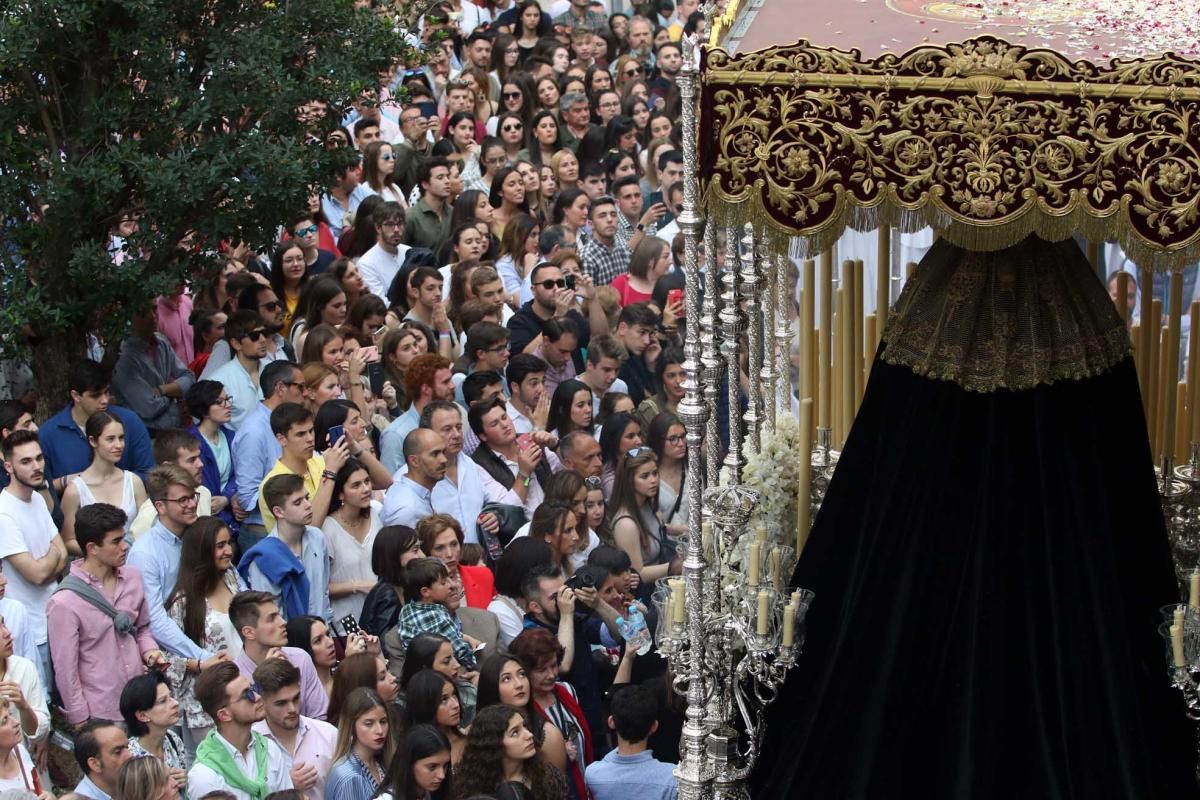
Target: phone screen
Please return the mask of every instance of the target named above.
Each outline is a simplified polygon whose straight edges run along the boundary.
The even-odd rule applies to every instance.
[[[437,104],[432,101],[428,101],[417,104],[423,118],[429,119],[437,116]]]
[[[331,447],[337,444],[340,439],[344,436],[344,427],[341,425],[334,425],[329,428],[328,432],[329,446]]]

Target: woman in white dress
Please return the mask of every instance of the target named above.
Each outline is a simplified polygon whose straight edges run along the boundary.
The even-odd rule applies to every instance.
[[[194,693],[194,681],[200,672],[218,663],[222,654],[231,661],[241,654],[241,641],[228,616],[229,603],[236,592],[247,589],[233,565],[233,541],[229,528],[218,517],[202,517],[183,531],[180,563],[194,567],[180,570],[177,581],[166,603],[168,614],[191,640],[204,649],[217,655],[203,661],[170,655],[166,674],[182,712],[180,723],[186,732],[189,749],[200,743],[214,722],[203,710]]]
[[[24,746],[20,723],[6,707],[0,710],[0,791],[13,789],[26,791],[40,798],[53,798],[53,794],[43,794],[33,760]]]
[[[379,504],[372,500],[373,483],[366,467],[358,459],[351,458],[336,474],[329,513],[322,527],[332,561],[329,588],[335,620],[340,620],[349,615],[359,620],[366,595],[373,589],[378,579],[371,567],[371,557],[376,537],[382,526]]]
[[[68,481],[61,502],[64,519],[62,537],[69,552],[76,556],[83,556],[76,542],[74,528],[76,514],[80,508],[99,502],[110,504],[126,513],[125,531],[128,539],[131,526],[147,496],[142,480],[133,472],[121,469],[117,464],[125,449],[124,425],[118,417],[107,411],[96,411],[86,422],[84,432],[93,453],[92,461],[86,469]]]

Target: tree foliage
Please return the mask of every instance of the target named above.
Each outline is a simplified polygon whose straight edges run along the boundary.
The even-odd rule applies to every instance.
[[[0,319],[0,347],[7,356],[33,342],[33,364],[41,393],[52,389],[68,360],[81,356],[88,331],[98,331],[112,348],[133,313],[184,279],[196,285],[212,277],[220,265],[214,255],[219,243],[243,241],[258,249],[268,247],[290,216],[306,206],[308,195],[354,158],[353,151],[325,145],[351,100],[397,62],[416,63],[397,19],[348,0],[12,0],[0,14],[0,267],[4,296]],[[108,251],[110,234],[123,215],[136,214],[140,223],[119,266]]]

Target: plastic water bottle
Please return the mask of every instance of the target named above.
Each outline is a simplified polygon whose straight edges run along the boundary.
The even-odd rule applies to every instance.
[[[617,618],[618,628],[626,642],[628,647],[634,648],[638,655],[645,655],[652,647],[652,638],[647,626],[644,616],[636,604],[629,604],[626,616]]]

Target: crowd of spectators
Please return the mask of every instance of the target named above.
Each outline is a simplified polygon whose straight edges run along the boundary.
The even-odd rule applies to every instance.
[[[333,174],[265,252],[229,244],[216,280],[182,285],[135,315],[130,335],[102,359],[73,364],[59,412],[40,424],[18,400],[0,401],[0,791],[124,800],[308,798],[333,800],[673,798],[682,718],[664,659],[635,643],[641,623],[654,632],[654,581],[682,571],[676,543],[686,527],[684,427],[674,413],[682,396],[682,181],[678,41],[704,24],[695,0],[660,0],[623,14],[592,0],[457,1],[433,7],[421,20],[425,63],[400,65],[357,98],[327,146],[357,149],[357,165]],[[113,235],[113,254],[141,220],[125,218]]]

